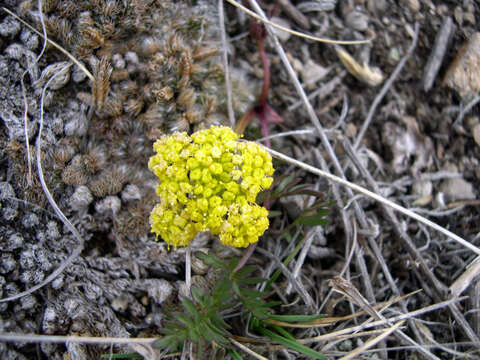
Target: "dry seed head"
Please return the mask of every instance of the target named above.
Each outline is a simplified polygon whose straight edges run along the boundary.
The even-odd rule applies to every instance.
[[[42,12],[45,14],[47,14],[56,8],[57,4],[57,1],[55,0],[44,0],[42,3]]]
[[[53,158],[56,163],[66,163],[70,161],[74,155],[76,151],[72,146],[64,145],[66,146],[61,146],[56,148],[53,153]]]
[[[189,122],[186,118],[185,116],[179,116],[179,117],[169,124],[169,132],[172,133],[176,131],[179,132],[183,132],[188,130],[189,128]]]
[[[73,41],[72,33],[72,27],[69,21],[65,19],[55,16],[51,16],[45,19],[45,26],[47,33],[49,36],[61,41],[64,45],[71,46]]]
[[[143,102],[139,99],[129,99],[124,105],[124,110],[127,114],[131,116],[136,117],[139,115],[143,108]]]
[[[182,76],[178,82],[177,85],[178,90],[182,91],[183,90],[187,89],[190,85],[190,77],[188,76]]]
[[[48,80],[55,74],[55,78],[50,82],[49,87],[50,89],[57,90],[61,88],[67,84],[70,79],[70,75],[71,63],[64,61],[49,65],[43,70],[39,79],[33,83],[34,87],[39,88],[43,87]]]
[[[85,174],[79,166],[73,164],[68,166],[63,170],[62,175],[62,180],[65,184],[77,186],[86,185],[88,181],[87,175]]]
[[[129,79],[129,73],[127,69],[116,69],[112,71],[111,77],[111,81],[116,82]]]
[[[123,107],[122,102],[115,97],[113,96],[109,96],[105,102],[104,107],[102,111],[102,116],[113,117],[117,117],[123,114]]]
[[[77,24],[77,25],[81,32],[82,31],[86,30],[89,28],[94,26],[94,22],[91,16],[91,12],[89,11],[84,11],[78,15]]]
[[[188,88],[184,90],[182,90],[177,99],[178,104],[186,109],[192,108],[196,101],[196,96],[195,92],[193,88]]]
[[[156,39],[149,37],[145,39],[144,40],[141,47],[143,55],[148,56],[152,55],[159,52],[162,49],[162,45],[160,41]]]
[[[218,55],[219,51],[217,48],[209,46],[196,46],[194,49],[193,56],[193,60],[198,61],[203,61],[215,56]]]
[[[138,85],[135,81],[129,80],[125,81],[122,81],[120,84],[120,89],[124,94],[129,95],[133,95],[137,96],[138,94]]]
[[[93,49],[97,49],[103,45],[105,40],[103,36],[100,31],[96,28],[92,26],[90,26],[80,31],[82,35],[86,44]]]
[[[157,101],[162,102],[167,102],[173,98],[174,92],[172,88],[167,86],[165,87],[164,87],[159,90],[153,90],[153,93]]]
[[[92,96],[90,93],[82,92],[77,92],[76,94],[76,98],[80,100],[83,103],[88,106],[93,106],[93,101]]]
[[[185,112],[185,117],[188,121],[188,122],[192,124],[197,123],[204,119],[205,118],[205,114],[201,107],[197,105],[194,105]]]
[[[110,77],[112,72],[112,68],[109,62],[105,56],[99,61],[93,58],[93,69],[94,81],[92,85],[92,89],[93,99],[96,109],[99,113],[103,108],[106,99],[110,88]]]
[[[117,16],[120,10],[121,10],[118,6],[117,1],[113,0],[107,0],[107,1],[103,3],[101,12],[104,16],[112,18]]]
[[[176,33],[170,35],[164,47],[164,51],[167,56],[172,56],[176,54],[178,52],[182,51],[184,47],[183,39]]]
[[[190,52],[191,51],[185,51],[181,56],[179,65],[177,70],[178,74],[182,76],[189,77],[191,73],[193,64],[192,59]]]

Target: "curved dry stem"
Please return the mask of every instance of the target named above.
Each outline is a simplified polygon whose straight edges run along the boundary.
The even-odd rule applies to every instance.
[[[8,9],[4,7],[0,8],[12,16],[26,26],[32,31],[43,38],[44,40],[49,42],[53,46],[63,53],[85,73],[93,83],[94,79],[95,80],[93,75],[89,72],[87,68],[70,53],[55,42],[47,38],[41,33],[28,23],[22,19],[17,15]]]
[[[344,186],[346,186],[365,195],[406,215],[438,231],[472,251],[478,255],[480,255],[480,249],[459,236],[431,221],[397,204],[383,197],[360,186],[307,164],[287,156],[281,153],[261,145],[260,145],[273,156],[303,169],[317,175],[328,179]]]
[[[41,147],[44,118],[44,99],[46,90],[55,77],[64,71],[65,67],[63,67],[47,81],[42,90],[40,105],[40,125],[36,145],[37,148],[36,157],[38,173],[42,188],[51,206],[53,207],[56,214],[65,225],[72,233],[79,243],[79,244],[65,261],[42,282],[25,291],[10,297],[2,299],[0,299],[0,303],[12,301],[32,293],[46,285],[55,279],[60,274],[72,263],[74,259],[78,257],[82,251],[84,246],[84,242],[81,236],[71,222],[65,216],[56,203],[46,184],[41,163]]]
[[[276,28],[289,33],[293,35],[311,40],[329,44],[348,45],[354,45],[363,44],[371,42],[371,39],[363,40],[336,40],[325,38],[321,38],[310,35],[304,33],[289,29],[280,25],[276,24],[269,20],[263,18],[255,13],[244,6],[233,0],[225,0],[232,5],[238,8],[246,13],[250,16],[262,22],[272,26]]]
[[[94,344],[113,344],[111,343],[120,344],[150,344],[157,339],[153,338],[129,338],[107,337],[70,336],[52,335],[19,334],[12,333],[0,334],[0,341],[11,342],[20,342],[43,343],[65,343],[69,342],[71,343]]]

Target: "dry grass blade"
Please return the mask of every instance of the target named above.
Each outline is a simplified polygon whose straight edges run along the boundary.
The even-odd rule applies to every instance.
[[[342,294],[351,300],[355,303],[367,313],[371,316],[376,319],[382,319],[379,315],[368,302],[353,285],[352,283],[346,280],[339,276],[335,276],[330,282],[330,286],[332,286],[334,290]]]
[[[337,338],[338,336],[353,333],[364,330],[369,328],[387,325],[390,323],[392,323],[416,317],[426,313],[438,310],[460,301],[466,300],[468,297],[458,298],[452,299],[432,305],[423,308],[404,314],[392,317],[388,319],[381,320],[370,322],[336,331],[326,334],[317,336],[310,338],[302,339],[298,340],[299,343],[304,344],[308,344],[317,342],[322,341],[328,341]]]
[[[311,40],[330,44],[347,45],[355,45],[368,43],[372,40],[369,39],[365,40],[358,40],[346,41],[329,39],[325,38],[321,38],[309,35],[304,33],[289,29],[274,23],[271,21],[260,16],[255,13],[234,0],[225,0],[232,5],[240,9],[246,13],[250,16],[258,20],[271,26],[291,34],[297,36]]]
[[[366,350],[372,347],[384,339],[398,329],[405,322],[403,321],[399,321],[394,325],[386,330],[385,332],[378,336],[374,338],[367,341],[363,346],[359,347],[351,352],[345,356],[340,358],[339,360],[348,360],[356,357],[363,353]]]
[[[323,177],[359,192],[379,202],[392,208],[397,211],[418,221],[438,231],[479,255],[480,255],[480,249],[457,235],[433,222],[399,205],[358,185],[326,172],[305,163],[292,158],[269,148],[262,147],[273,156],[319,176]]]
[[[301,328],[324,327],[332,325],[336,323],[353,319],[367,313],[364,310],[359,312],[340,317],[329,317],[321,318],[314,320],[310,322],[298,323],[289,323],[280,321],[272,320],[267,320],[266,322],[284,327]],[[372,306],[372,309],[375,310],[384,309],[390,306],[422,291],[423,290],[417,290],[415,291],[400,297],[397,297],[391,300]]]
[[[268,360],[268,358],[266,358],[258,354],[241,343],[232,338],[228,339],[236,346],[243,351],[247,353],[257,359],[262,360]]]
[[[457,280],[451,285],[449,289],[451,294],[455,297],[459,296],[471,285],[475,278],[477,278],[480,274],[480,257],[477,257],[467,268],[465,272],[457,278]]]

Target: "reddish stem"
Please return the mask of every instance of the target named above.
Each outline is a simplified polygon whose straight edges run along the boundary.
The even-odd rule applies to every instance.
[[[269,63],[265,50],[265,44],[264,39],[265,38],[261,37],[257,39],[257,43],[258,49],[261,59],[264,72],[264,80],[263,87],[259,102],[260,106],[264,106],[267,102],[267,98],[268,92],[270,85],[270,72]]]

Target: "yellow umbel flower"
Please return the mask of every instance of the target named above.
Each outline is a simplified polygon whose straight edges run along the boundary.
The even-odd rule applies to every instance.
[[[189,136],[185,133],[176,132],[169,136],[164,136],[154,143],[155,156],[150,157],[148,168],[161,180],[156,190],[161,199],[160,203],[155,206],[150,216],[151,231],[175,247],[188,245],[198,232],[209,230],[212,234],[218,235],[222,244],[237,247],[247,247],[250,243],[255,243],[269,226],[268,210],[254,202],[259,191],[269,188],[273,181],[272,175],[274,171],[270,154],[253,142],[239,142],[237,134],[227,127],[215,126],[208,129],[197,132]]]

